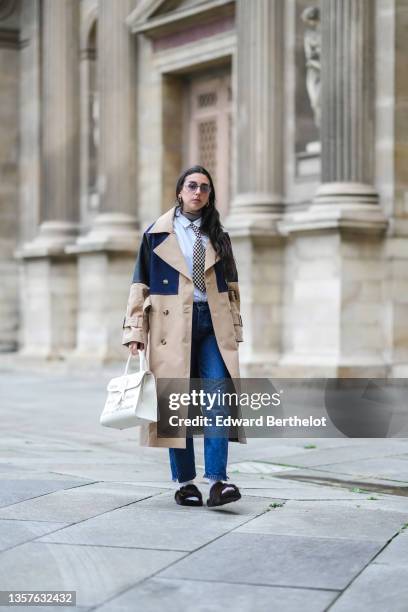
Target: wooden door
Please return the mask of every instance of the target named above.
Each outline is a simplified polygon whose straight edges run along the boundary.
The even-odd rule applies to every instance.
[[[232,185],[231,176],[231,136],[232,132],[231,93],[231,77],[229,73],[221,76],[211,77],[199,77],[192,79],[190,84],[188,165],[192,165],[197,163],[207,168],[212,175],[216,191],[218,209],[223,219],[227,214],[232,196],[231,189]]]

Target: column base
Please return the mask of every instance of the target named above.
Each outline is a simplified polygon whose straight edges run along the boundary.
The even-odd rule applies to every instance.
[[[77,364],[82,361],[85,363],[94,362],[101,364],[122,361],[127,355],[127,349],[122,344],[123,323],[138,246],[141,236],[137,233],[125,232],[115,236],[111,234],[104,237],[96,232],[78,240],[77,244],[69,247],[69,252],[77,255],[78,267],[78,306],[77,339],[75,350],[67,357],[69,362]]]
[[[0,239],[0,247],[2,255],[1,266],[1,278],[0,311],[1,315],[0,322],[0,354],[18,350],[18,301],[18,265],[13,256],[13,245],[11,239],[7,245],[7,239]]]
[[[139,225],[136,218],[132,215],[128,215],[123,213],[102,213],[95,218],[89,233],[79,238],[74,246],[69,248],[69,252],[78,253],[87,251],[92,252],[105,249],[113,251],[130,252],[135,253],[138,245],[139,235]]]
[[[346,212],[339,206],[326,206],[317,211],[313,205],[307,212],[294,213],[283,220],[280,227],[288,236],[286,255],[286,283],[284,309],[283,353],[278,367],[294,376],[388,377],[390,356],[387,350],[389,338],[387,300],[383,290],[387,275],[384,253],[384,232],[388,224],[380,210],[357,213],[355,209]]]
[[[283,208],[282,197],[267,193],[249,193],[240,195],[235,198],[225,224],[232,231],[238,231],[250,235],[261,234],[267,232],[272,232],[277,233],[277,222],[282,218]]]
[[[293,233],[317,231],[334,229],[342,232],[366,234],[379,235],[384,234],[388,226],[388,222],[381,210],[376,206],[368,206],[363,209],[350,208],[313,205],[309,210],[296,212],[288,214],[283,220],[278,223],[279,231],[284,235],[288,235]]]
[[[343,206],[351,206],[378,205],[379,201],[378,193],[372,185],[358,182],[324,182],[318,188],[314,200],[314,204],[325,204]]]
[[[304,211],[288,213],[279,224],[279,230],[286,235],[296,232],[335,229],[344,232],[380,235],[384,233],[388,226],[388,221],[378,203],[378,193],[369,185],[358,183],[333,183],[324,183],[318,188],[316,196],[310,208]]]
[[[267,212],[266,208],[262,213],[259,209],[257,213],[242,218],[238,211],[233,211],[226,223],[233,245],[234,254],[237,264],[241,298],[241,313],[243,321],[243,332],[244,342],[239,345],[241,375],[247,377],[268,377],[279,358],[281,327],[281,308],[284,240],[277,232],[276,226],[279,216],[272,211]]]
[[[19,353],[21,357],[32,359],[57,360],[61,359],[75,347],[76,334],[77,286],[76,262],[74,257],[68,255],[54,244],[48,247],[35,241],[19,251],[18,255],[22,263],[22,272],[20,276],[20,294],[21,326],[20,333],[21,345]]]
[[[57,220],[43,222],[35,239],[20,246],[15,252],[15,257],[21,262],[20,287],[20,304],[21,318],[19,355],[28,359],[59,360],[75,346],[77,296],[76,265],[75,258],[65,252],[66,247],[74,241],[78,234],[78,224]]]
[[[65,247],[74,242],[78,235],[79,227],[76,223],[72,223],[61,221],[46,221],[41,224],[38,234],[35,239],[30,242],[23,244],[16,252],[16,256],[21,259],[28,258],[43,257],[60,256],[64,256]]]

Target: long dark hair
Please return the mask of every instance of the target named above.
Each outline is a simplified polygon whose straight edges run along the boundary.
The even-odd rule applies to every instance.
[[[183,171],[177,180],[176,189],[176,196],[177,204],[182,210],[182,206],[178,199],[180,193],[183,187],[186,177],[194,173],[199,173],[203,174],[208,178],[211,188],[207,205],[202,209],[201,226],[201,231],[208,236],[216,252],[220,257],[223,267],[226,281],[235,280],[237,273],[236,265],[228,235],[226,234],[220,221],[219,213],[216,207],[216,194],[212,178],[207,169],[199,165],[195,165]]]

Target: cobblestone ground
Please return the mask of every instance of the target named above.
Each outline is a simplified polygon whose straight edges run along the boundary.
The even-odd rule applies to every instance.
[[[108,612],[172,610],[217,611],[229,608],[241,611],[318,612],[329,609],[335,612],[407,612],[408,604],[408,518],[408,441],[404,439],[330,439],[313,441],[301,439],[249,440],[248,445],[230,444],[230,478],[243,492],[242,501],[217,509],[180,507],[174,503],[174,489],[169,477],[168,450],[138,448],[136,430],[116,431],[100,427],[99,416],[104,402],[106,382],[118,369],[67,371],[65,367],[19,368],[5,366],[0,371],[1,422],[0,489],[0,590],[75,590],[78,609]],[[197,462],[202,467],[202,443],[196,440]],[[202,470],[197,481],[206,499],[209,487],[202,482]]]

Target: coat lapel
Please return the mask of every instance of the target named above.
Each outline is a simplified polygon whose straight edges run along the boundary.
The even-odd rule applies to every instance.
[[[175,233],[169,233],[167,237],[153,250],[158,256],[180,273],[192,280],[188,270],[186,261],[180,247]]]
[[[186,261],[179,245],[173,226],[175,207],[173,207],[159,218],[150,229],[148,233],[161,233],[165,232],[169,235],[153,250],[157,255],[178,271],[189,279],[192,280],[188,270]],[[209,239],[206,246],[205,261],[205,272],[209,269],[220,259],[213,247]]]
[[[212,245],[210,240],[209,239],[206,247],[205,260],[205,272],[209,269],[220,259],[218,253],[217,255]]]
[[[170,210],[160,216],[150,229],[148,233],[168,233],[168,235],[153,251],[162,259],[183,275],[192,280],[188,270],[186,261],[178,243],[178,241],[173,226],[173,222],[175,210],[175,205]]]

